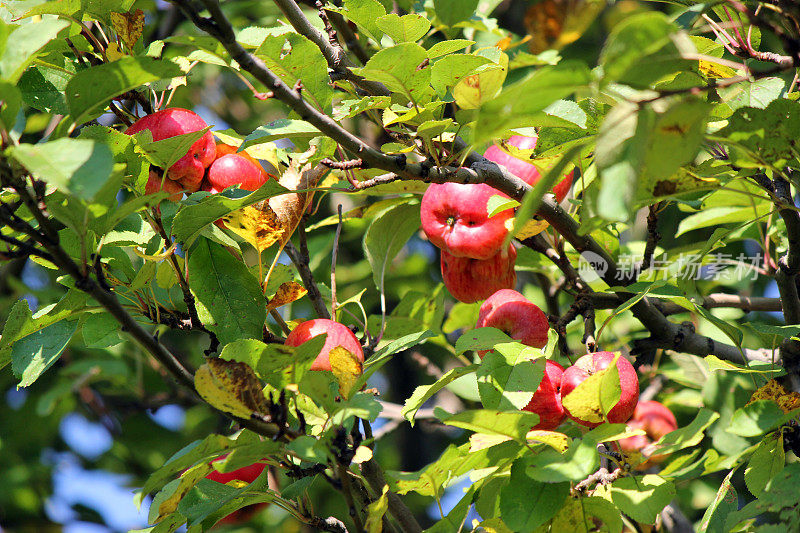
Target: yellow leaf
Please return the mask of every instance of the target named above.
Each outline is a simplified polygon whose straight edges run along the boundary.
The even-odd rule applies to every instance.
[[[190,468],[182,473],[179,484],[173,493],[158,506],[158,515],[154,521],[156,523],[160,521],[166,516],[176,511],[178,505],[181,500],[196,484],[214,469],[209,463],[200,463]]]
[[[511,437],[503,435],[489,434],[475,433],[470,436],[470,454],[496,445],[513,439]]]
[[[383,518],[388,508],[388,486],[385,485],[379,498],[368,506],[367,510],[368,514],[365,524],[365,528],[368,533],[382,533]]]
[[[112,26],[119,37],[129,50],[133,50],[133,47],[142,35],[143,31],[145,18],[142,10],[138,9],[134,11],[126,13],[122,13],[110,12]]]
[[[329,352],[329,359],[331,366],[331,370],[339,383],[340,391],[341,396],[348,400],[363,370],[361,361],[352,353],[341,346],[337,346]]]
[[[264,250],[282,238],[286,229],[270,206],[265,201],[258,204],[249,206],[231,213],[222,219],[224,226],[244,239],[260,252]]]
[[[527,433],[526,438],[529,442],[543,443],[551,447],[560,453],[564,453],[568,449],[570,442],[570,438],[566,435],[562,433],[552,431],[540,430],[532,430]]]
[[[537,235],[549,227],[549,223],[542,219],[533,218],[526,222],[515,236],[517,238],[521,240]]]
[[[699,71],[708,78],[720,79],[729,78],[736,76],[736,71],[730,67],[705,60],[699,60]]]
[[[267,305],[267,311],[272,310],[302,298],[308,292],[306,288],[298,282],[291,281],[281,284],[272,299],[271,298]]]
[[[213,407],[236,416],[249,419],[253,413],[267,413],[268,409],[261,384],[252,368],[244,363],[224,360],[217,358],[208,358],[195,374],[195,388],[202,398]]]
[[[766,384],[755,391],[752,396],[748,404],[759,400],[770,400],[775,402],[786,414],[796,409],[800,408],[800,395],[796,392],[788,392],[776,379],[771,379]]]
[[[106,55],[107,59],[111,62],[116,61],[125,56],[126,54],[120,50],[119,45],[115,42],[111,42],[106,49]]]
[[[597,15],[607,3],[603,0],[543,0],[532,5],[525,14],[524,24],[531,38],[529,42],[529,48],[533,54],[538,54],[546,50],[553,49],[558,50],[577,40],[595,19]]]
[[[360,446],[356,448],[355,453],[353,457],[352,462],[358,464],[371,460],[373,456],[373,450],[366,446]]]
[[[499,68],[490,68],[466,77],[459,81],[453,88],[452,93],[457,105],[463,109],[474,109],[480,107],[484,103],[493,99],[499,94],[507,75],[509,58],[506,53],[501,53],[500,57]]]

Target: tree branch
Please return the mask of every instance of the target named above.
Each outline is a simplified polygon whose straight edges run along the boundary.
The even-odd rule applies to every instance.
[[[309,266],[310,259],[305,238],[305,227],[301,224],[298,230],[300,249],[296,248],[291,242],[287,242],[284,250],[290,258],[297,269],[300,276],[307,291],[315,311],[318,317],[329,319],[330,315]]]

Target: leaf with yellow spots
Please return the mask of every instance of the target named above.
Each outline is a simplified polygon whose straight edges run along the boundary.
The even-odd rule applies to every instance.
[[[199,463],[182,473],[176,488],[171,494],[158,505],[158,513],[152,523],[156,523],[162,520],[163,518],[177,510],[178,505],[182,499],[200,480],[213,471],[213,466],[208,463]]]
[[[734,77],[738,74],[734,69],[728,66],[705,60],[699,60],[699,64],[698,66],[699,70],[706,78],[721,79]]]
[[[135,11],[124,13],[111,12],[110,15],[112,26],[115,31],[130,52],[136,43],[142,35],[144,26],[144,12],[140,9],[136,9]]]
[[[208,358],[205,363],[196,372],[194,381],[196,390],[205,401],[215,408],[238,417],[249,419],[253,413],[266,413],[268,409],[261,384],[252,368],[245,363],[228,361],[217,358]]]
[[[225,227],[243,238],[257,250],[261,252],[276,242],[280,241],[285,232],[285,228],[274,211],[267,202],[261,202],[233,212],[221,219]]]
[[[766,384],[755,391],[752,396],[748,404],[760,400],[769,400],[774,401],[786,414],[800,408],[800,394],[796,392],[788,392],[776,379],[771,379]]]
[[[351,352],[338,345],[329,352],[329,358],[331,369],[339,384],[340,393],[343,398],[348,399],[356,386],[363,371],[363,367],[361,361]]]
[[[562,433],[552,431],[540,430],[530,430],[526,436],[526,440],[530,443],[541,443],[549,446],[559,452],[562,453],[566,452],[569,446],[571,441],[569,437]]]
[[[605,0],[543,0],[532,5],[525,14],[524,23],[530,37],[529,48],[533,54],[538,54],[546,50],[553,49],[558,50],[578,39],[596,18],[598,14],[606,4]]]
[[[267,304],[267,310],[269,311],[295,301],[307,294],[307,289],[301,284],[294,281],[292,281],[281,284],[273,297]]]

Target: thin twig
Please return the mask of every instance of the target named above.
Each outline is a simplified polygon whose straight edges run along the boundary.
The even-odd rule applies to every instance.
[[[336,318],[337,304],[336,274],[335,276],[339,243],[342,226],[342,205],[339,203],[337,208],[338,214],[338,223],[334,238],[332,254],[331,273],[331,315],[335,321]]]

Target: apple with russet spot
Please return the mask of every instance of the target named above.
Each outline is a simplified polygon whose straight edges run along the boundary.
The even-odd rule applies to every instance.
[[[637,404],[639,395],[639,384],[637,375],[635,370],[629,361],[620,355],[616,363],[616,369],[619,377],[620,391],[620,398],[607,413],[606,420],[611,423],[624,423],[632,416]],[[606,369],[614,362],[616,356],[613,352],[602,351],[587,354],[578,359],[574,364],[566,369],[562,377],[561,392],[562,405],[565,398],[590,376]],[[564,405],[565,411],[568,416],[579,424],[589,427],[598,427],[603,421],[586,420],[570,412],[568,406]],[[599,412],[597,416],[603,416]]]
[[[300,323],[290,332],[285,341],[284,345],[296,347],[319,335],[327,334],[325,342],[310,369],[331,371],[331,365],[329,357],[330,351],[336,347],[341,347],[353,354],[362,364],[364,360],[364,354],[361,346],[354,334],[347,326],[329,319],[314,319]]]
[[[508,248],[485,260],[454,256],[445,250],[441,249],[441,271],[444,283],[447,288],[454,298],[465,303],[471,303],[488,298],[497,291],[503,289],[514,289],[516,282],[516,273],[514,269],[517,253],[513,245],[509,244]]]

